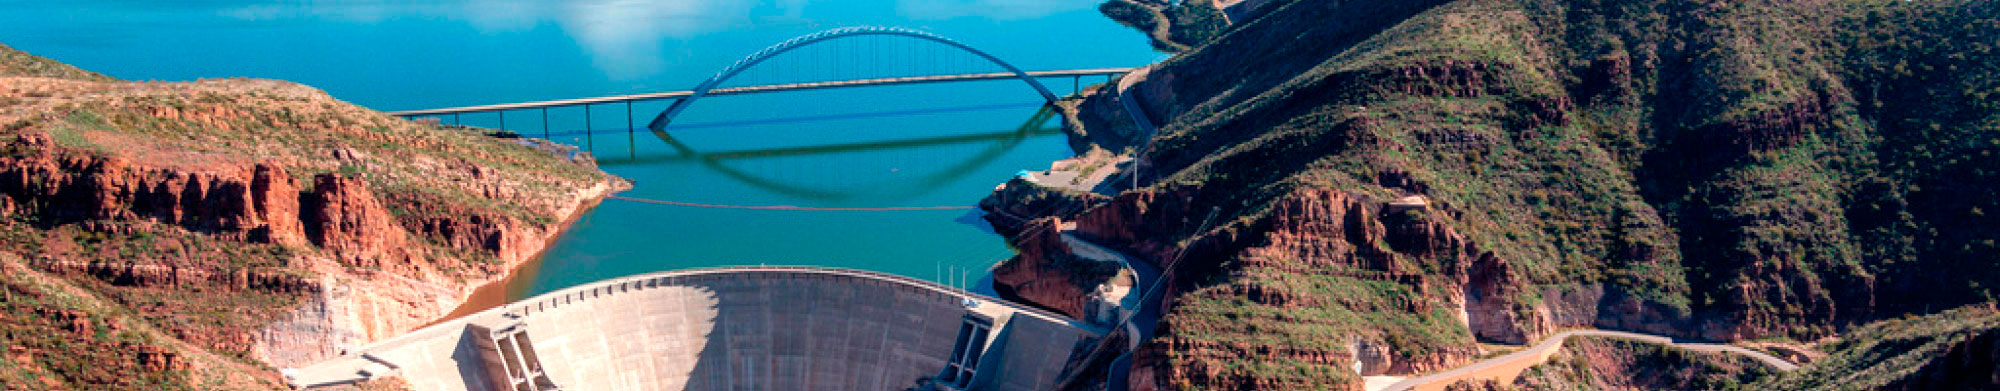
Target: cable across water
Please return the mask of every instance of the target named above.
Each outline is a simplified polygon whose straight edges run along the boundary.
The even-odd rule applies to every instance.
[[[849,208],[808,207],[780,205],[776,206],[753,206],[694,203],[636,198],[612,195],[605,198],[644,203],[692,207],[724,209],[773,210],[786,211],[921,211],[944,210],[962,210],[976,208],[973,206],[940,206],[906,207]]]

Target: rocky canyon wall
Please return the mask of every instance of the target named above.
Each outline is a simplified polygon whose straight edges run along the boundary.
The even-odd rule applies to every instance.
[[[131,83],[0,76],[0,125],[0,243],[35,269],[74,281],[78,286],[125,307],[172,338],[227,356],[280,368],[314,362],[430,322],[461,304],[476,286],[498,280],[540,252],[573,216],[628,183],[597,171],[588,154],[541,141],[492,139],[475,130],[411,123],[342,102],[300,85],[260,80],[218,80],[189,83]]]

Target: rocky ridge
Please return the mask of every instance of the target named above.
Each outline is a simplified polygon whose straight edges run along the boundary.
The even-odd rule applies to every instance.
[[[323,92],[284,82],[236,79],[173,83],[119,82],[79,71],[0,74],[0,251],[26,255],[24,266],[65,279],[164,333],[164,338],[201,349],[162,354],[214,354],[265,368],[304,364],[425,324],[462,303],[474,287],[500,278],[541,251],[571,217],[627,183],[596,170],[588,154],[541,141],[486,138],[476,130],[407,122],[333,99]],[[184,369],[161,367],[164,379],[187,379]],[[60,383],[58,389],[89,383],[87,379],[56,377]],[[5,48],[8,58],[40,59]]]
[[[990,219],[1006,234],[1042,217],[1076,222],[1076,234],[1171,269],[1167,308],[1156,337],[1141,348],[1130,383],[1142,389],[1355,389],[1360,375],[1416,373],[1451,366],[1482,353],[1477,341],[1522,343],[1568,327],[1599,327],[1722,341],[1774,338],[1814,341],[1875,320],[1991,301],[2000,278],[1990,266],[1996,230],[1964,220],[1994,208],[1998,168],[1990,164],[2000,107],[1996,6],[1992,1],[1694,2],[1574,0],[1461,0],[1457,1],[1273,1],[1258,6],[1219,35],[1156,66],[1125,95],[1104,87],[1078,102],[1071,133],[1079,154],[1095,149],[1136,153],[1138,186],[1110,196],[1080,196],[1010,184],[981,205],[1020,216]],[[1148,140],[1132,135],[1115,100],[1132,95],[1162,131]],[[1413,196],[1426,201],[1416,208],[1396,205]]]

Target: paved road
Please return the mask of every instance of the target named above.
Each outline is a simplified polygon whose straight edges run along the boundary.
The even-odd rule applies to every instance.
[[[1114,260],[1135,273],[1134,286],[1120,305],[1139,307],[1137,312],[1124,325],[1134,336],[1124,348],[1124,352],[1112,363],[1107,377],[1109,390],[1124,391],[1129,388],[1128,381],[1132,356],[1141,342],[1151,338],[1159,317],[1158,306],[1160,295],[1146,296],[1147,289],[1151,288],[1160,277],[1160,272],[1151,265],[1139,262],[1122,253],[1078,237],[1066,230],[1060,233],[1065,243],[1069,245],[1076,254],[1088,258],[1102,260]]]
[[[1116,262],[1135,273],[1134,285],[1121,302],[1121,306],[1138,308],[1131,318],[1122,324],[1136,338],[1131,338],[1126,346],[1122,347],[1123,353],[1112,362],[1108,375],[1108,390],[1123,391],[1128,389],[1127,380],[1129,376],[1132,355],[1141,342],[1150,338],[1159,319],[1159,295],[1146,296],[1147,290],[1153,287],[1161,276],[1159,270],[1151,265],[1138,261],[1123,253],[1073,235],[1074,223],[1066,223],[1059,233],[1061,239],[1078,256],[1099,261]]]
[[[1141,99],[1131,87],[1137,82],[1147,77],[1155,65],[1133,69],[1120,76],[1115,91],[1117,95],[1115,97],[1138,129],[1144,134],[1145,142],[1131,157],[1131,164],[1119,174],[1124,177],[1130,177],[1132,187],[1137,188],[1137,173],[1144,162],[1143,157],[1150,148],[1154,138],[1158,134],[1158,129],[1145,113],[1138,101]]]
[[[1128,326],[1136,326],[1137,335],[1132,339],[1133,345],[1111,364],[1107,388],[1114,391],[1124,391],[1129,389],[1128,381],[1132,357],[1139,342],[1150,339],[1159,317],[1158,301],[1162,298],[1146,296],[1148,290],[1154,285],[1153,280],[1159,278],[1159,271],[1140,262],[1132,262],[1127,257],[1127,266],[1133,268],[1140,278],[1136,286],[1141,297],[1139,310],[1129,322]],[[1130,70],[1120,77],[1115,90],[1117,94],[1116,98],[1137,127],[1145,134],[1146,145],[1132,155],[1132,165],[1122,175],[1132,176],[1136,188],[1136,176],[1145,150],[1150,148],[1151,143],[1158,130],[1145,113],[1138,101],[1137,91],[1130,90],[1133,84],[1145,78],[1154,65]]]
[[[1131,70],[1120,77],[1116,89],[1117,97],[1124,109],[1141,131],[1147,135],[1149,145],[1151,137],[1157,133],[1157,129],[1147,116],[1138,102],[1141,98],[1137,96],[1137,91],[1130,91],[1133,84],[1144,79],[1148,75],[1153,66],[1149,66]]]
[[[1525,369],[1544,362],[1557,351],[1567,339],[1573,336],[1606,337],[1626,339],[1671,346],[1692,351],[1718,353],[1734,353],[1748,356],[1781,371],[1795,370],[1799,366],[1760,351],[1729,345],[1705,343],[1678,343],[1668,337],[1628,332],[1603,330],[1574,330],[1561,332],[1520,351],[1434,374],[1407,379],[1383,388],[1387,391],[1438,391],[1457,381],[1476,379],[1492,379],[1509,384]]]

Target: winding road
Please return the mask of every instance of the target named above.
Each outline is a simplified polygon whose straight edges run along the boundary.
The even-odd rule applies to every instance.
[[[1118,175],[1131,178],[1131,188],[1138,188],[1138,183],[1137,173],[1144,162],[1143,158],[1145,154],[1151,147],[1153,140],[1158,133],[1158,128],[1144,111],[1138,101],[1137,91],[1131,90],[1134,84],[1148,76],[1154,65],[1149,65],[1144,67],[1132,69],[1119,77],[1114,90],[1114,97],[1131,119],[1136,127],[1145,134],[1145,144],[1131,154],[1131,164]]]
[[[1148,147],[1153,136],[1157,134],[1157,128],[1152,122],[1139,103],[1137,93],[1131,90],[1134,84],[1145,79],[1154,66],[1148,66],[1129,70],[1120,77],[1115,90],[1117,94],[1116,98],[1135,124],[1142,132],[1146,134]]]
[[[1528,368],[1545,362],[1556,353],[1566,340],[1573,336],[1618,338],[1669,346],[1692,351],[1712,353],[1733,353],[1747,356],[1780,371],[1789,371],[1797,369],[1798,365],[1760,351],[1731,345],[1707,343],[1682,343],[1668,337],[1628,332],[1603,330],[1572,330],[1558,333],[1545,339],[1526,349],[1490,359],[1429,375],[1410,378],[1390,385],[1380,390],[1387,391],[1442,391],[1450,384],[1463,380],[1491,379],[1504,383],[1510,383]]]

